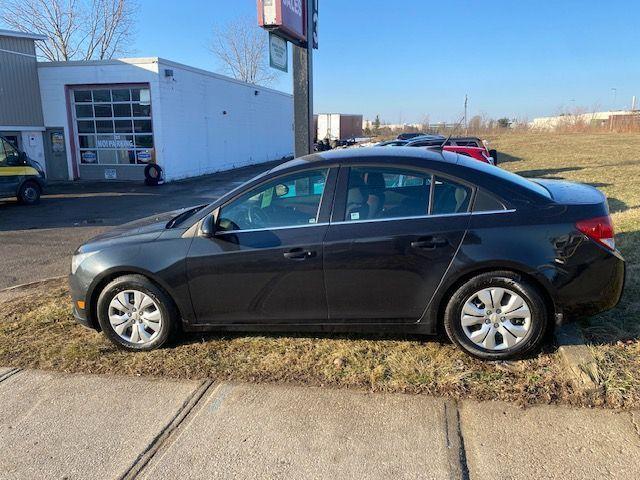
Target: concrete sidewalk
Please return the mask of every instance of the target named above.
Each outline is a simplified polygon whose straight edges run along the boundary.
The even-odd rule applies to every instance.
[[[0,479],[65,478],[69,479],[162,478],[331,478],[522,479],[566,478],[575,479],[636,478],[640,461],[640,438],[635,413],[543,406],[521,409],[499,402],[452,401],[419,395],[375,394],[356,391],[274,385],[261,385],[61,374],[0,368]]]

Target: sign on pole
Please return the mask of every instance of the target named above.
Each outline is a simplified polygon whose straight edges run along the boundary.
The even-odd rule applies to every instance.
[[[293,79],[295,156],[302,156],[313,152],[314,129],[313,116],[313,50],[318,48],[318,37],[317,33],[318,17],[318,0],[257,0],[258,20],[259,25],[271,33],[269,44],[271,66],[286,71],[287,65],[287,40],[293,43]],[[285,44],[284,47],[277,37],[281,37]]]
[[[269,34],[269,51],[270,67],[280,70],[284,72],[288,72],[288,45],[286,40],[271,32]]]
[[[258,22],[260,26],[300,46],[306,43],[307,38],[305,3],[308,0],[257,0],[258,12]]]

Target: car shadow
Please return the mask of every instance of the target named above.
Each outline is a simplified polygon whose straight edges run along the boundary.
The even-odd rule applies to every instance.
[[[175,345],[190,345],[208,341],[249,337],[262,337],[276,340],[283,338],[316,339],[345,340],[384,341],[404,341],[451,344],[448,338],[443,334],[431,335],[423,335],[411,333],[404,333],[382,332],[378,333],[368,332],[363,333],[353,332],[305,332],[293,330],[287,331],[283,329],[278,329],[278,331],[269,330],[261,331],[225,331],[215,330],[208,332],[182,332],[175,341]]]
[[[550,176],[565,172],[575,171],[582,170],[582,167],[559,167],[561,168],[537,169],[525,170],[514,172],[520,175],[526,177],[534,178],[541,177],[549,178],[562,179],[562,177],[550,177]]]
[[[224,332],[219,331],[203,332],[182,332],[174,342],[174,346],[183,346],[194,345],[209,341],[226,340],[242,338],[267,338],[275,341],[282,338],[316,340],[326,339],[340,341],[383,341],[412,342],[420,344],[447,346],[454,345],[443,331],[432,335],[408,333],[397,333],[387,332],[373,333],[369,332],[365,333],[325,332],[316,333],[291,330],[292,331],[258,331]],[[540,354],[553,354],[556,350],[552,333],[546,337],[540,352],[533,352],[523,357],[523,360],[534,358]],[[504,363],[503,361],[487,362],[488,363]]]
[[[515,162],[522,161],[522,158],[517,156],[502,152],[503,151],[498,150],[498,166],[499,166],[504,163],[511,163]]]

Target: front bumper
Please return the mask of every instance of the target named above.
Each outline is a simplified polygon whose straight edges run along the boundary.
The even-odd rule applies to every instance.
[[[72,301],[73,309],[72,308],[73,315],[77,322],[84,326],[95,330],[99,330],[99,326],[95,320],[91,316],[89,297],[87,287],[77,275],[70,274],[68,279]],[[80,308],[80,305],[84,305],[84,308]]]

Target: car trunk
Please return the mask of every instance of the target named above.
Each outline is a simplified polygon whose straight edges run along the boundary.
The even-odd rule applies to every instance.
[[[565,207],[565,215],[570,218],[577,220],[592,218],[602,216],[609,216],[609,209],[607,199],[604,193],[593,187],[588,185],[561,180],[541,179],[531,179],[545,188],[550,194],[552,198],[556,203]]]

